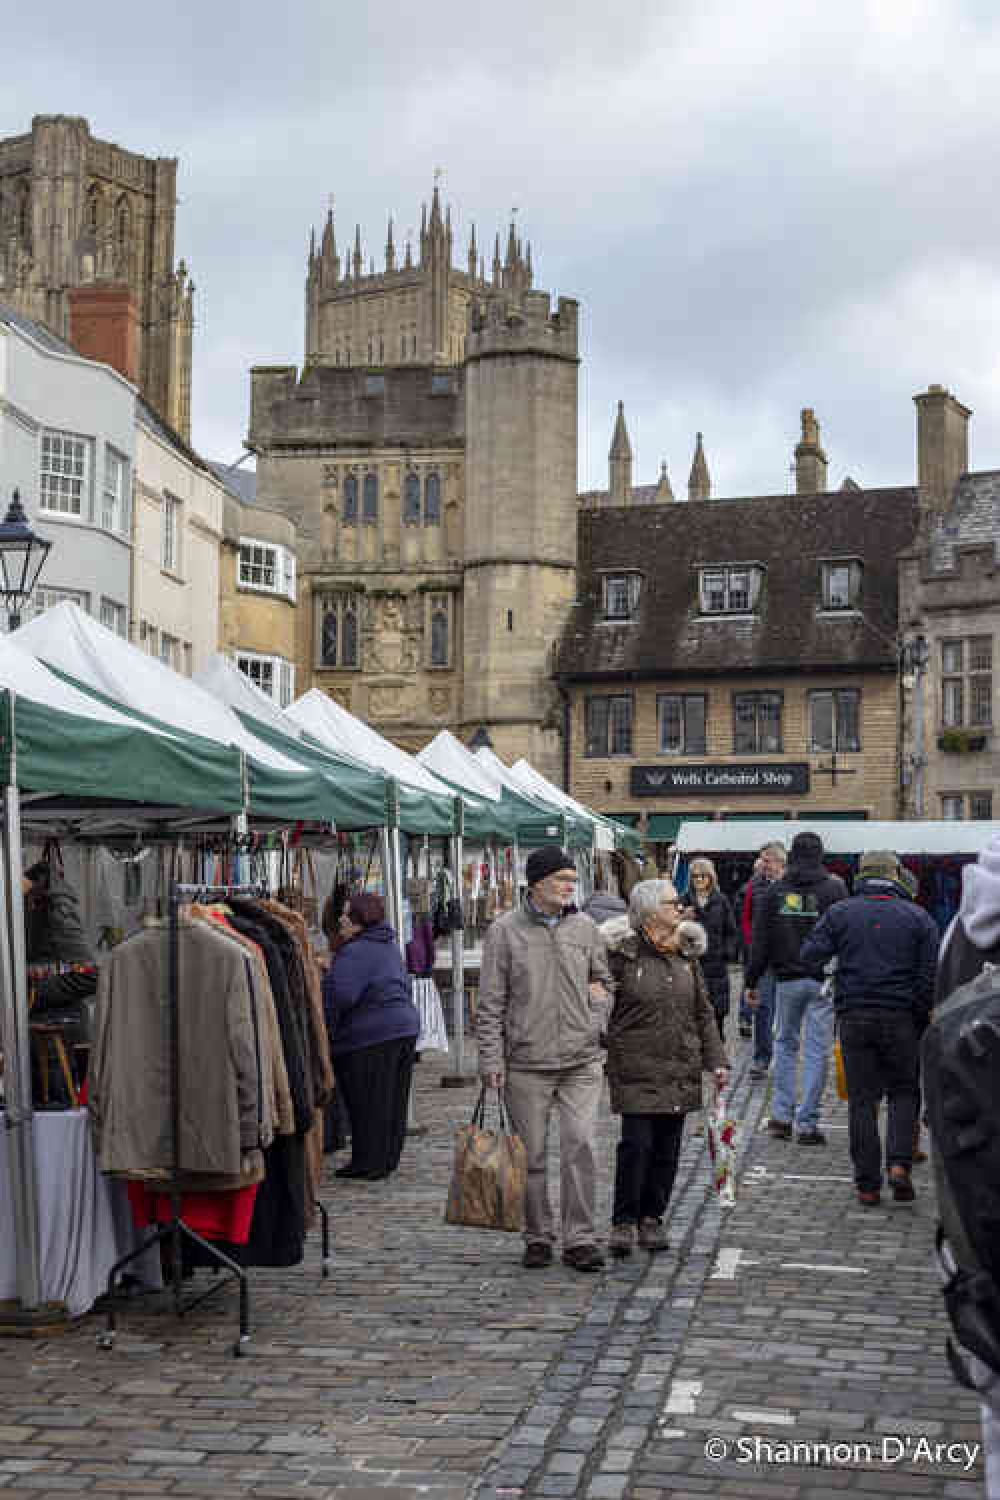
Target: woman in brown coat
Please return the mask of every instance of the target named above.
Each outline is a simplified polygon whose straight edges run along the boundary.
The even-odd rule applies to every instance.
[[[603,925],[616,991],[608,1029],[608,1069],[612,1110],[622,1115],[621,1139],[618,1145],[610,1249],[617,1256],[629,1255],[635,1244],[637,1227],[639,1247],[653,1252],[668,1248],[662,1221],[676,1177],[685,1114],[702,1107],[702,1072],[713,1071],[720,1087],[728,1081],[728,1064],[697,958],[706,945],[701,924],[680,920],[681,905],[671,881],[647,880],[632,888],[627,919],[615,919]]]

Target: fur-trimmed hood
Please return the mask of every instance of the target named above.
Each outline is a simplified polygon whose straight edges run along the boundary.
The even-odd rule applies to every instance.
[[[616,915],[599,925],[609,953],[618,952],[628,953],[630,946],[634,949],[638,942],[639,935],[632,927],[628,915]],[[679,956],[689,960],[701,957],[706,952],[707,940],[705,931],[700,923],[692,920],[683,920],[677,928],[680,937]]]

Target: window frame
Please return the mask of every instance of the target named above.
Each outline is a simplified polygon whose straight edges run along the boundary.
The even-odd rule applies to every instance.
[[[99,602],[98,617],[99,623],[120,637],[126,639],[128,635],[127,609],[125,605],[102,595]]]
[[[82,435],[57,428],[43,428],[40,434],[38,455],[39,491],[39,512],[50,518],[89,520],[89,498],[92,462],[92,440]],[[74,472],[53,463],[52,447],[70,445],[73,453],[72,461]],[[56,492],[76,500],[76,504],[50,504],[46,482],[47,477],[55,483]],[[60,452],[58,460],[64,463],[68,460]],[[50,463],[46,465],[47,447]]]
[[[708,695],[704,693],[676,693],[657,693],[656,698],[657,732],[657,754],[674,756],[706,755],[707,749]],[[665,709],[668,702],[677,702],[680,706],[678,720],[680,731],[680,740],[676,746],[664,745],[664,729]],[[700,743],[690,743],[688,715],[689,706],[700,702],[702,715]]]
[[[841,753],[846,754],[861,753],[863,744],[861,707],[862,703],[862,688],[845,686],[825,689],[813,689],[808,691],[808,749],[811,754]],[[830,713],[831,741],[829,745],[820,744],[815,731],[815,711],[821,699],[830,699]],[[845,702],[853,698],[855,709],[856,744],[841,744],[841,699]]]
[[[238,588],[242,591],[261,593],[285,598],[294,604],[296,600],[297,576],[297,560],[291,549],[281,544],[250,536],[240,535],[238,547]],[[252,576],[255,570],[260,577]]]
[[[421,523],[422,503],[422,486],[419,472],[412,468],[407,470],[404,480],[403,491],[402,519],[405,526],[417,526]]]
[[[378,475],[375,470],[367,470],[364,476],[362,484],[362,497],[361,520],[364,525],[377,525],[379,517],[379,484]]]
[[[764,689],[745,691],[734,691],[731,695],[733,755],[762,755],[783,754],[783,719],[784,697],[782,690]],[[737,705],[742,701],[752,701],[754,708],[754,749],[738,744]],[[761,718],[761,709],[767,702],[777,705],[777,744],[762,747]]]
[[[339,670],[359,671],[361,663],[360,596],[357,592],[343,591],[317,595],[318,610],[316,643],[319,671]],[[326,647],[327,620],[334,618],[334,660],[330,660]]]
[[[423,519],[424,525],[437,526],[441,525],[441,499],[442,489],[440,475],[437,469],[432,469],[424,476],[423,495]]]
[[[993,636],[980,634],[961,637],[943,637],[940,642],[940,727],[944,730],[955,729],[988,730],[993,728],[992,692],[993,688]]]
[[[38,615],[62,602],[73,602],[86,613],[90,614],[91,596],[88,591],[55,586],[39,585],[34,591],[31,602],[33,616]]]
[[[855,557],[821,559],[820,564],[820,606],[823,613],[838,614],[855,612],[859,609],[863,576],[863,560]],[[845,602],[836,602],[833,590],[833,574],[842,571],[847,573]]]
[[[287,707],[294,697],[295,665],[281,655],[238,650],[233,654],[237,668],[275,703],[281,708]],[[255,676],[253,671],[247,671],[244,663],[258,669],[257,676],[262,678],[266,669],[270,686],[265,687]]]
[[[164,489],[162,497],[161,532],[161,570],[179,577],[181,573],[182,500]]]
[[[747,563],[705,564],[698,567],[698,602],[701,615],[713,618],[753,616],[757,613],[764,570],[761,563]],[[745,578],[745,587],[737,588],[733,580]],[[714,596],[720,596],[724,602],[716,605],[712,602]]]
[[[634,694],[597,694],[587,695],[584,700],[584,757],[590,759],[607,759],[629,757],[633,756],[634,720]],[[618,727],[625,730],[624,738],[627,742],[623,748],[613,748],[614,736],[613,716],[616,707],[625,709],[625,724]],[[592,717],[598,705],[603,705],[604,715],[603,735],[597,748],[592,726]]]
[[[101,494],[101,524],[103,529],[118,535],[129,535],[130,512],[128,498],[129,459],[108,442],[104,444],[104,473]],[[118,482],[117,489],[112,489],[110,471],[113,467]],[[113,519],[108,521],[109,509]]]

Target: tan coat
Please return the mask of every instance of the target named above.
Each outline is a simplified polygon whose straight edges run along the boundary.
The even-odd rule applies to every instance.
[[[239,1178],[247,1157],[259,1145],[259,1084],[251,998],[245,956],[229,938],[216,934],[204,924],[182,919],[179,937],[179,1051],[182,1086],[180,1167],[183,1172],[219,1174]],[[100,970],[94,1040],[90,1062],[88,1100],[100,1170],[127,1176],[145,1176],[172,1166],[171,1085],[167,1000],[168,929],[165,923],[151,925],[113,950],[110,962]]]
[[[615,979],[615,998],[608,1028],[608,1071],[613,1112],[625,1114],[657,1114],[682,1113],[702,1108],[702,1073],[728,1065],[698,961],[658,953],[643,936],[633,933],[616,941],[608,956]]]
[[[487,931],[483,947],[477,1025],[480,1073],[557,1070],[578,1066],[598,1059],[606,1008],[592,1000],[588,986],[595,980],[611,986],[603,937],[593,920],[581,913],[570,914],[550,928],[527,908],[501,916]]]

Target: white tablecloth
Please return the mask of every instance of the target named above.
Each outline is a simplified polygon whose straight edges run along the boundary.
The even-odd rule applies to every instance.
[[[106,1289],[108,1273],[117,1260],[136,1245],[144,1233],[134,1229],[124,1183],[100,1174],[92,1146],[87,1111],[81,1110],[36,1113],[33,1122],[38,1199],[42,1301],[63,1304],[72,1317],[85,1313]],[[0,1301],[17,1298],[16,1258],[7,1138],[0,1110]],[[158,1249],[154,1248],[133,1262],[129,1269],[146,1286],[160,1286]]]

